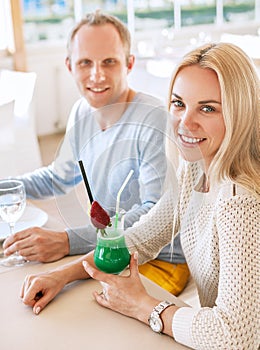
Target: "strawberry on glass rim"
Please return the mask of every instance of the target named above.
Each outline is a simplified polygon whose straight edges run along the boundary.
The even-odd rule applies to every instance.
[[[91,207],[90,212],[90,216],[92,224],[97,228],[97,232],[100,231],[102,235],[103,236],[107,235],[106,231],[105,230],[106,227],[111,227],[111,222],[110,218],[108,214],[101,206],[97,201],[93,201]]]

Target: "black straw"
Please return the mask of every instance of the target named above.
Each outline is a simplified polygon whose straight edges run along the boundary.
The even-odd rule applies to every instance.
[[[89,184],[87,178],[86,174],[82,160],[79,160],[79,164],[83,178],[87,191],[91,205],[93,202],[93,198]]]

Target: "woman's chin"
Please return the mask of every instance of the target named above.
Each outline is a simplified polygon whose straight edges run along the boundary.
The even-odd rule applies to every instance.
[[[179,149],[181,156],[184,160],[192,163],[197,162],[201,160],[203,160],[203,156],[201,152],[198,150],[192,150],[186,151],[188,150]]]

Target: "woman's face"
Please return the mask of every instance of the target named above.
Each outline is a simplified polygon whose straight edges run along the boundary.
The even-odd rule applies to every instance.
[[[222,112],[221,97],[221,93],[218,78],[215,72],[206,68],[204,69],[197,65],[182,68],[177,75],[172,90],[170,112],[172,116],[172,123],[177,145],[183,158],[191,162],[203,160],[203,167],[206,172],[214,156],[218,150],[223,140],[225,133],[225,126]]]

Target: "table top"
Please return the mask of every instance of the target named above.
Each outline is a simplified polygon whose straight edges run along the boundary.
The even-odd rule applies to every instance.
[[[102,307],[96,303],[92,295],[93,291],[101,291],[102,289],[99,283],[94,280],[77,281],[66,286],[56,297],[39,315],[35,315],[30,307],[23,304],[19,297],[19,292],[23,281],[26,275],[47,271],[72,260],[78,257],[66,257],[58,262],[45,264],[33,262],[28,263],[20,267],[0,267],[0,297],[1,325],[0,332],[1,336],[0,345],[1,350],[27,349],[47,350],[54,349],[61,350],[82,349],[96,349],[117,350],[122,349],[126,350],[139,349],[160,350],[175,349],[177,350],[188,348],[177,343],[170,337],[152,332],[148,326],[138,321]],[[166,299],[175,302],[178,306],[186,305],[169,293],[142,276],[145,286],[150,294],[162,300]],[[49,215],[47,226],[54,223],[60,229],[63,224],[55,212],[55,205],[47,201],[41,203],[41,208],[46,210]]]

